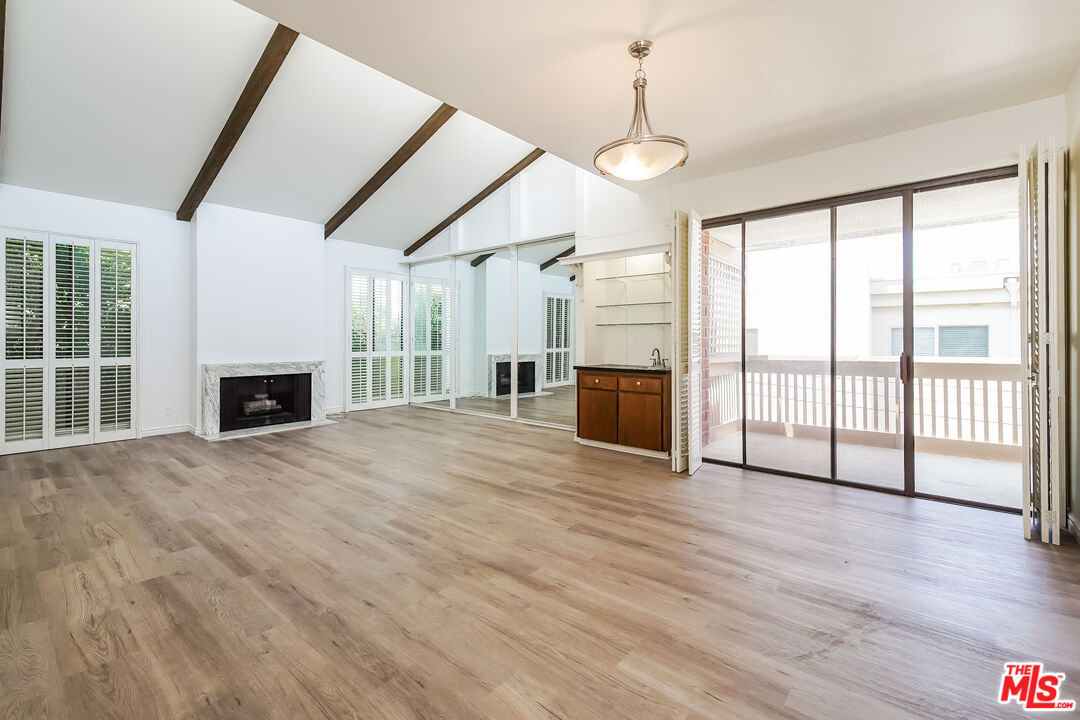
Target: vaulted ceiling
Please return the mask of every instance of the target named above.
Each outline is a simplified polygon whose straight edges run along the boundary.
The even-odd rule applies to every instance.
[[[569,161],[589,169],[594,148],[626,131],[631,105],[632,60],[624,52],[629,40],[644,36],[656,42],[647,63],[650,110],[657,131],[681,135],[691,143],[691,163],[635,190],[654,187],[1060,93],[1080,60],[1080,4],[1073,0],[907,0],[820,0],[812,3],[793,0],[598,0],[594,2],[490,0],[363,3],[352,0],[82,0],[8,0],[0,157],[0,182],[175,211],[197,175],[278,22],[301,32],[209,192],[205,201],[326,223],[444,102],[460,109],[335,232],[336,237],[404,250],[538,146],[550,152],[537,163]]]
[[[410,85],[438,97],[583,168],[591,168],[595,149],[625,133],[631,116],[634,62],[625,51],[628,42],[643,37],[655,42],[646,64],[650,115],[656,132],[683,136],[692,147],[689,164],[650,183],[672,183],[806,153],[1062,93],[1080,61],[1080,2],[1069,0],[593,0],[497,0],[382,2],[347,0],[239,0],[245,4]]]
[[[0,182],[172,211],[176,211],[200,169],[277,25],[274,21],[230,0],[8,0]],[[441,102],[302,35],[296,40],[206,196],[207,202],[325,223],[439,107]],[[422,236],[532,150],[533,146],[464,112],[457,112],[334,233],[338,238],[403,249]]]

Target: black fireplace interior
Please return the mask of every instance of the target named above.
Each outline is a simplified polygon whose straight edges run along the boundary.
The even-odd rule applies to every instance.
[[[535,361],[518,361],[518,377],[517,390],[518,394],[535,392]],[[496,362],[496,396],[510,395],[511,381],[510,362]]]
[[[223,377],[220,382],[220,432],[310,420],[311,416],[311,373],[262,376],[236,377]]]

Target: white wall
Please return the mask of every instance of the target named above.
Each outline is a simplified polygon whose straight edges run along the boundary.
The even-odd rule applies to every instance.
[[[696,209],[705,218],[811,200],[1017,163],[1020,142],[1053,136],[1062,139],[1065,134],[1065,97],[1058,96],[971,116],[819,152],[676,185],[668,193],[670,207],[681,209]]]
[[[458,250],[478,249],[572,233],[575,231],[575,182],[577,168],[554,156],[544,155],[455,223],[453,228],[436,237],[416,255],[420,256],[448,252],[451,246]]]
[[[190,370],[189,329],[191,300],[189,280],[189,228],[168,212],[0,184],[0,225],[83,236],[138,242],[137,260],[137,319],[139,391],[138,424],[141,433],[148,434],[186,429],[189,422],[192,374]]]
[[[347,334],[345,316],[346,288],[346,272],[348,268],[364,269],[390,273],[405,274],[405,267],[399,263],[404,259],[401,251],[371,246],[330,238],[324,243],[324,263],[323,348],[325,367],[326,406],[328,414],[344,411],[345,385],[345,359]]]
[[[324,309],[325,277],[323,227],[318,224],[205,203],[197,211],[196,238],[196,299],[197,307],[196,352],[197,364],[318,360],[325,354],[322,317]]]

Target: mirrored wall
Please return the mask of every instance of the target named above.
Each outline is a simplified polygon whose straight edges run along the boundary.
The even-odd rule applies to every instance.
[[[573,251],[573,237],[563,238],[450,256],[413,264],[410,275],[410,306],[412,314],[412,402],[483,415],[548,424],[572,429],[576,424],[576,392],[573,369],[574,289],[571,270],[557,262],[559,257]]]

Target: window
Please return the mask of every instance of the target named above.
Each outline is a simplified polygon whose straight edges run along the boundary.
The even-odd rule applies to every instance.
[[[549,387],[571,383],[570,339],[571,335],[570,315],[571,298],[567,296],[546,295],[544,299],[545,303],[545,318],[544,335],[545,339],[544,378],[544,386]]]
[[[448,283],[444,280],[429,278],[414,278],[412,288],[412,315],[413,331],[412,354],[412,396],[416,401],[424,402],[449,398],[448,354],[444,335],[446,308],[448,293]]]
[[[935,356],[935,327],[915,327],[914,332],[914,356]],[[894,327],[891,331],[890,342],[890,355],[900,355],[903,351],[903,329]]]
[[[938,333],[939,353],[940,357],[989,357],[989,327],[984,325],[977,326],[941,326]]]
[[[400,404],[405,403],[404,302],[405,282],[401,276],[378,274],[363,270],[349,270],[347,307],[349,351],[347,361],[347,377],[346,410],[352,410]]]
[[[4,408],[0,452],[20,452],[135,437],[135,381],[134,248],[131,244],[5,229],[3,233],[4,326]]]

